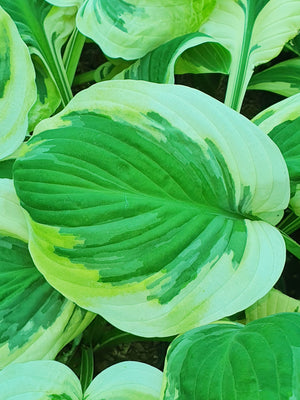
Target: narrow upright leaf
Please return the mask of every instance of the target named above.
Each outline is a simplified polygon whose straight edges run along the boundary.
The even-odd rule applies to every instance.
[[[297,34],[300,28],[300,4],[299,0],[291,0],[287,2],[280,0],[217,0],[216,6],[206,23],[200,27],[200,32],[208,34],[216,39],[231,52],[232,60],[225,103],[234,109],[239,110],[241,106],[247,86],[253,72],[254,67],[260,64],[265,63],[278,55],[286,42]]]
[[[143,336],[169,336],[234,313],[247,307],[268,292],[280,276],[284,264],[285,249],[282,237],[270,223],[275,224],[280,220],[289,200],[289,181],[285,162],[276,145],[251,122],[214,99],[196,90],[182,86],[125,80],[99,83],[78,94],[60,114],[39,124],[24,156],[15,161],[14,182],[22,206],[26,209],[30,231],[29,247],[35,263],[50,284],[78,305],[98,313],[118,328]]]
[[[26,135],[28,126],[28,113],[36,98],[36,89],[34,79],[34,70],[27,47],[22,40],[15,25],[10,17],[1,7],[0,1],[0,159],[7,157],[15,151],[23,141]]]

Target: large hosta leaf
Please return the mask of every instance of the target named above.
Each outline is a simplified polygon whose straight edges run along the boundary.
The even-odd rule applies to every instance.
[[[270,136],[280,149],[286,161],[290,177],[291,195],[290,205],[296,215],[300,216],[300,140],[300,93],[273,105],[260,113],[252,121]]]
[[[162,382],[162,372],[152,366],[138,362],[124,362],[116,364],[100,373],[92,382],[83,394],[78,378],[66,365],[53,361],[34,361],[21,364],[17,364],[6,367],[0,374],[0,400],[12,400],[18,398],[18,400],[98,400],[102,399],[109,400],[159,400],[159,398]]]
[[[194,72],[218,72],[227,73],[230,62],[230,53],[222,46],[209,36],[199,33],[192,33],[176,38],[160,46],[137,61],[119,74],[115,76],[115,79],[137,79],[160,83],[174,83],[174,79],[175,67],[178,61],[180,62],[179,68],[177,68],[177,72],[181,73]],[[199,55],[192,64],[190,52],[183,60],[185,52],[192,49]]]
[[[24,213],[20,206],[11,180],[1,179],[0,184],[0,297],[0,369],[12,362],[18,362],[30,360],[54,358],[62,347],[83,331],[93,319],[94,315],[80,308],[65,298],[48,284],[44,278],[36,268],[29,253],[27,243],[28,233]]]
[[[40,59],[40,61],[34,60],[37,64],[37,79],[38,95],[35,113],[39,111],[42,113],[40,118],[35,117],[35,121],[50,116],[55,110],[61,100],[66,105],[72,96],[72,94],[61,57],[61,49],[75,26],[75,14],[77,9],[74,7],[56,8],[42,0],[0,0],[0,4],[10,15],[16,24],[20,33],[22,38],[29,48],[31,53]],[[53,88],[53,84],[57,87],[57,93]],[[48,82],[49,78],[53,81],[52,85]],[[51,95],[51,104],[47,101]],[[50,111],[47,110],[51,107]]]
[[[142,2],[138,0],[86,0],[79,9],[77,17],[77,25],[79,30],[85,35],[93,39],[101,48],[106,55],[112,58],[136,59],[142,57],[150,51],[162,44],[174,38],[191,32],[195,32],[208,16],[212,10],[215,4],[215,0],[166,0],[162,2],[161,0],[146,0]],[[59,5],[57,0],[48,0],[50,3]],[[70,0],[59,2],[63,5],[67,5]],[[71,0],[71,5],[75,2]]]
[[[282,48],[287,41],[295,36],[300,28],[300,4],[299,0],[291,0],[287,3],[280,0],[217,0],[216,6],[209,19],[204,25],[200,27],[200,31],[211,35],[227,48],[231,51],[232,59],[228,87],[225,103],[239,111],[249,81],[253,72],[254,67],[260,64],[265,63],[279,54]]]
[[[54,287],[81,306],[100,314],[117,327],[144,336],[168,336],[223,317],[245,308],[269,291],[280,275],[284,263],[285,249],[281,235],[266,220],[275,224],[280,220],[289,198],[288,172],[280,152],[273,142],[252,123],[214,99],[195,90],[183,86],[161,85],[140,81],[125,80],[100,83],[78,94],[62,113],[39,124],[34,136],[28,143],[28,152],[15,162],[14,181],[22,206],[27,210],[30,229],[29,247],[36,265]]]
[[[29,53],[17,30],[15,25],[7,13],[0,7],[0,159],[4,158],[14,152],[23,141],[27,132],[28,122],[28,113],[36,98],[36,89],[34,79],[34,70]]]
[[[235,399],[239,400],[300,399],[300,315],[296,313],[282,313],[252,322],[245,326],[238,324],[228,323],[207,325],[187,332],[173,341],[168,351],[164,372],[164,385],[162,400],[211,400],[215,399],[230,400]]]

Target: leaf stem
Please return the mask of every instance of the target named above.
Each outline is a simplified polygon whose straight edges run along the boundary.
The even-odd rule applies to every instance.
[[[85,41],[85,36],[80,33],[77,28],[75,28],[69,40],[64,53],[63,57],[63,61],[65,68],[69,84],[72,85],[78,64],[82,51]]]

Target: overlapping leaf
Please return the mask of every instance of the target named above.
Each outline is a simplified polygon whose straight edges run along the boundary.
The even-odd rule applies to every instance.
[[[207,400],[218,399],[227,400],[296,399],[300,398],[300,315],[296,313],[282,313],[254,321],[245,326],[238,324],[228,323],[207,325],[187,332],[173,341],[168,351],[164,372],[164,378],[162,400]]]
[[[38,90],[38,96],[37,101],[31,113],[31,126],[33,126],[42,119],[51,115],[55,110],[61,101],[64,105],[70,100],[72,94],[61,57],[61,49],[75,26],[75,14],[77,9],[74,7],[56,8],[42,0],[0,0],[0,6],[2,6],[15,22],[22,38],[29,48],[30,52],[36,56],[33,59],[37,72],[37,78],[36,82]]]
[[[187,33],[195,32],[206,19],[211,12],[215,4],[215,0],[166,0],[162,2],[159,0],[147,0],[143,2],[136,0],[101,0],[86,0],[79,9],[77,17],[77,25],[79,30],[85,35],[93,39],[101,48],[106,55],[112,58],[137,59],[141,57],[162,44],[172,39]],[[73,4],[76,2],[68,0],[60,2],[61,4],[56,0],[46,0],[55,5],[64,5]]]
[[[247,89],[258,90],[263,90],[273,92],[281,95],[287,97],[300,93],[300,58],[292,58],[294,59],[287,60],[273,66],[259,73],[254,75],[250,81]]]
[[[93,319],[94,315],[81,309],[73,303],[64,298],[61,294],[51,287],[36,268],[29,253],[27,244],[28,234],[24,213],[20,206],[11,180],[4,179],[0,181],[0,217],[1,221],[0,232],[0,360],[0,369],[13,362],[41,359],[50,359],[55,357],[62,347],[83,331]]]
[[[300,2],[297,0],[292,0],[287,3],[280,0],[229,0],[225,1],[221,0],[217,0],[216,6],[206,23],[200,27],[200,32],[208,34],[215,38],[231,52],[232,60],[225,103],[237,110],[240,109],[245,92],[255,66],[265,63],[278,55],[286,42],[297,34],[300,28]]]
[[[215,72],[228,73],[228,67],[230,64],[230,53],[222,46],[209,36],[199,33],[192,33],[176,38],[160,46],[156,49],[146,55],[116,76],[114,79],[133,79],[146,80],[151,82],[164,83],[174,83],[175,68],[177,68],[177,73],[185,73]],[[192,59],[192,48],[197,54],[197,58]],[[183,58],[186,51],[191,52]]]
[[[269,291],[280,275],[284,262],[285,250],[282,238],[278,231],[262,219],[276,224],[280,219],[289,199],[288,175],[285,162],[273,142],[248,120],[206,95],[186,87],[125,80],[100,83],[78,94],[62,113],[40,124],[28,145],[28,152],[15,162],[14,181],[22,206],[27,210],[30,229],[30,250],[36,265],[50,283],[67,297],[83,307],[100,314],[117,327],[144,336],[168,336],[223,317],[245,308]]]
[[[28,113],[36,98],[36,89],[34,79],[34,70],[28,50],[20,37],[15,25],[7,13],[0,7],[0,160],[14,152],[22,142],[26,136],[28,125]]]
[[[273,105],[256,116],[252,121],[261,128],[264,132],[268,134],[281,150],[287,164],[290,178],[291,194],[290,205],[296,215],[300,216],[300,140],[300,93]]]
[[[9,366],[0,372],[0,400],[11,400],[17,398],[20,400],[42,400],[46,399],[59,400],[97,400],[101,399],[110,400],[137,400],[141,399],[146,400],[159,400],[160,393],[162,382],[162,372],[152,366],[138,362],[124,362],[116,364],[100,373],[92,382],[83,394],[78,377],[66,366],[54,361],[37,361]]]

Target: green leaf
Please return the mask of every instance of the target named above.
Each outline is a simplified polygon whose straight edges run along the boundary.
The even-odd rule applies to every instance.
[[[0,369],[12,362],[18,362],[46,358],[54,358],[63,347],[86,328],[96,315],[81,309],[50,286],[36,268],[29,253],[27,244],[28,234],[24,213],[20,206],[11,179],[0,179],[0,186],[0,300]]]
[[[247,323],[267,316],[285,312],[300,312],[300,301],[286,295],[279,291],[275,289],[271,289],[271,291],[247,309],[245,311]]]
[[[289,236],[283,232],[281,232],[285,242],[287,250],[300,260],[300,244],[298,243]]]
[[[54,7],[42,0],[0,0],[0,4],[12,18],[16,24],[22,38],[29,48],[31,53],[40,58],[40,62],[48,72],[48,75],[56,86],[64,106],[72,98],[72,94],[61,56],[61,48],[65,43],[75,26],[75,18],[76,8],[72,7],[59,8]],[[47,102],[47,98],[53,95],[52,84],[50,93],[48,95],[47,90],[50,84],[42,81],[45,80],[44,73],[41,74],[41,69],[38,69],[38,84],[39,94],[37,99],[38,107],[44,106],[45,108],[50,107]],[[48,116],[56,109],[52,103],[51,108],[52,112]]]
[[[223,323],[204,326],[185,333],[173,341],[168,350],[164,373],[162,400],[210,400],[215,399],[230,400],[234,399],[243,400],[300,399],[300,315],[296,313],[282,313],[254,321],[245,326],[232,323]]]
[[[127,361],[116,364],[101,372],[93,381],[85,393],[84,400],[97,400],[101,399],[110,400],[159,400],[162,383],[162,372],[154,367],[140,362]]]
[[[179,68],[179,73],[194,72],[228,72],[227,65],[230,64],[230,53],[222,46],[209,36],[199,33],[190,33],[174,39],[160,46],[148,54],[114,77],[114,79],[128,79],[145,80],[160,83],[174,83],[174,71],[179,60],[181,60]],[[184,60],[182,58],[186,51],[196,47],[197,58],[192,62],[189,54]],[[216,57],[219,53],[220,57]]]
[[[282,237],[276,229],[265,221],[275,224],[281,219],[289,198],[289,183],[286,165],[276,145],[251,122],[216,100],[196,90],[182,86],[125,80],[98,83],[78,94],[60,114],[39,124],[24,156],[14,163],[14,183],[22,206],[26,209],[30,231],[29,248],[36,265],[52,286],[82,307],[98,313],[120,329],[142,336],[170,336],[196,326],[219,319],[244,309],[268,292],[280,276],[284,263],[285,249]]]
[[[300,2],[297,0],[292,0],[287,3],[280,0],[217,0],[217,4],[207,22],[200,27],[200,31],[212,36],[231,52],[232,59],[226,96],[225,103],[236,110],[240,110],[241,106],[247,87],[255,66],[268,62],[279,54],[285,43],[296,35],[300,27]]]
[[[84,394],[83,393],[78,379],[74,373],[65,365],[55,361],[34,361],[21,364],[11,365],[3,369],[0,373],[0,400],[12,400],[18,398],[18,400],[96,400],[104,399],[107,400],[159,400],[162,381],[162,372],[152,366],[139,362],[124,362],[116,364],[100,373],[92,382]]]
[[[280,149],[286,162],[290,178],[291,197],[290,202],[290,206],[296,215],[300,216],[300,140],[300,93],[271,106],[254,117],[253,122],[261,128],[266,133],[267,133]]]
[[[163,3],[159,0],[148,0],[143,2],[143,4],[136,0],[104,0],[100,2],[97,0],[88,0],[83,3],[78,12],[77,17],[77,27],[82,33],[95,41],[106,55],[112,58],[137,59],[141,57],[162,44],[174,38],[191,32],[195,32],[212,11],[216,0],[182,0],[179,5],[177,0],[165,0]],[[70,1],[62,2],[62,5],[66,5]],[[58,1],[50,2],[58,5]]]
[[[13,400],[15,399],[22,400],[83,400],[82,391],[79,380],[73,372],[65,365],[54,361],[32,361],[29,362],[11,365],[0,371],[0,400]]]
[[[23,141],[27,133],[28,121],[28,113],[36,98],[36,89],[34,81],[34,70],[28,50],[22,40],[13,22],[7,13],[0,7],[0,159],[7,157],[15,151]]]
[[[283,96],[288,97],[296,94],[300,92],[300,57],[284,61],[273,66],[253,76],[250,81],[247,89],[254,90],[263,90],[273,92]]]

